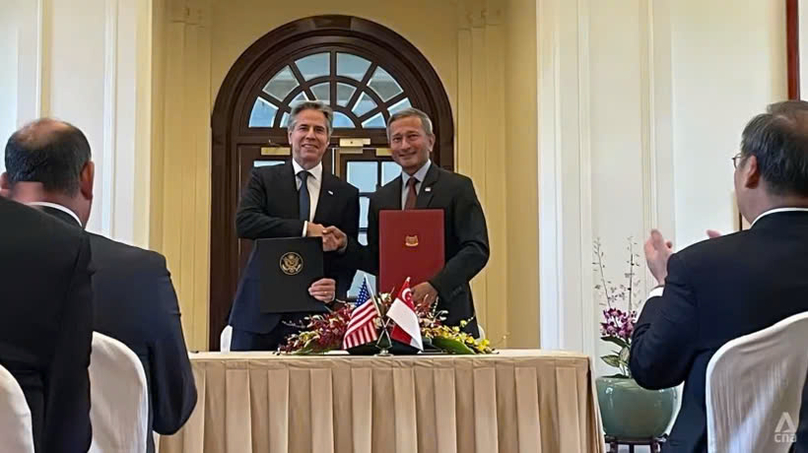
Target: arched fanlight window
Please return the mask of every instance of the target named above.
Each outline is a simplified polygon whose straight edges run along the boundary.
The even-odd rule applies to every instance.
[[[368,194],[397,175],[400,169],[391,160],[385,128],[392,113],[410,106],[423,110],[432,119],[436,140],[432,155],[435,164],[449,170],[454,168],[454,122],[448,96],[436,71],[422,53],[401,35],[379,24],[357,17],[329,15],[301,18],[270,31],[245,50],[228,72],[218,92],[211,120],[211,217],[210,346],[215,350],[219,343],[218,336],[225,324],[237,285],[239,270],[249,255],[250,248],[246,241],[238,239],[235,230],[235,217],[241,192],[253,168],[268,165],[279,165],[291,159],[286,126],[294,102],[308,99],[326,101],[335,112],[334,129],[322,168],[360,188],[360,218],[365,219]],[[360,233],[367,225],[360,220]]]
[[[297,101],[318,100],[328,103],[334,111],[334,129],[384,129],[391,114],[411,106],[410,98],[395,77],[383,67],[361,56],[335,50],[310,54],[291,61],[271,76],[253,102],[248,124],[250,128],[285,128],[291,109]]]

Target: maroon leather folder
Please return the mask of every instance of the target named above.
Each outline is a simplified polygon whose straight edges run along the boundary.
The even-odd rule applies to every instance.
[[[431,278],[443,268],[445,263],[444,230],[444,211],[439,209],[416,209],[414,210],[382,210],[379,215],[379,274],[378,291],[387,292],[399,289],[407,277],[411,278],[410,285],[414,286]]]

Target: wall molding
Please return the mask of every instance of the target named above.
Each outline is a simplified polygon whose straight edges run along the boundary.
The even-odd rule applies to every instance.
[[[37,50],[36,65],[36,99],[35,118],[50,116],[50,49],[49,44],[51,40],[52,13],[50,0],[37,0],[37,41],[36,52]]]
[[[593,0],[538,0],[539,96],[539,153],[540,319],[542,348],[576,350],[594,357],[599,349],[598,322],[599,307],[593,289],[592,250],[593,238],[598,235],[593,222],[593,193],[602,189],[593,185],[593,122],[604,115],[604,106],[592,106],[590,63],[604,55],[591,55],[591,30],[604,30],[592,27],[590,12]],[[640,226],[647,230],[656,225],[673,233],[673,206],[670,29],[669,19],[660,16],[669,13],[668,0],[656,1],[644,0],[639,3],[639,68],[639,105],[642,181],[642,214],[636,220],[636,228]],[[624,131],[615,131],[615,137],[622,139]],[[596,140],[610,140],[609,134]]]
[[[578,192],[580,221],[578,229],[580,239],[579,248],[579,259],[569,265],[577,264],[580,275],[573,271],[571,276],[579,281],[578,296],[578,308],[582,323],[578,340],[583,346],[583,351],[591,355],[594,351],[596,336],[595,302],[592,288],[594,275],[591,271],[593,237],[592,190],[592,147],[590,77],[590,17],[589,0],[578,0],[577,48],[578,52],[578,146],[580,175]],[[571,341],[575,341],[574,329],[569,329],[571,322],[566,323],[568,330],[563,334]],[[592,350],[587,349],[592,344]]]
[[[117,136],[118,56],[118,18],[119,0],[105,0],[104,58],[103,141],[102,177],[101,186],[102,193],[101,204],[101,233],[106,236],[113,236],[115,224],[115,187],[117,143]]]

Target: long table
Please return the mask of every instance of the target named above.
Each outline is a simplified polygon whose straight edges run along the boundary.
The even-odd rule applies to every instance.
[[[427,356],[363,357],[340,355],[306,356],[281,356],[268,353],[203,353],[190,355],[199,395],[197,406],[187,424],[175,435],[160,437],[159,453],[235,453],[258,452],[287,453],[353,453],[390,452],[401,453],[600,452],[604,449],[589,357],[565,352],[534,350],[501,350],[497,354],[482,356]]]

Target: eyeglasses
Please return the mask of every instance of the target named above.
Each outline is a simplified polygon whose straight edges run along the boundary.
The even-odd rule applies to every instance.
[[[739,153],[737,154],[731,158],[733,163],[734,168],[738,169],[737,168],[738,164],[738,160],[743,156],[741,155],[743,154]]]

